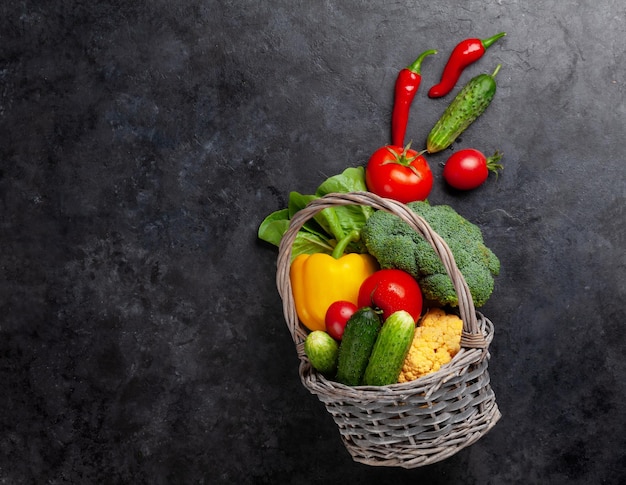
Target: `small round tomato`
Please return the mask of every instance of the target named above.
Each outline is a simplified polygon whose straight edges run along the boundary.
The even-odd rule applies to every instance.
[[[409,273],[398,269],[382,269],[374,273],[365,280],[360,287],[358,299],[358,307],[364,307],[368,306],[382,311],[385,320],[393,313],[399,310],[406,310],[417,321],[421,313],[423,301],[421,291],[417,282]]]
[[[325,319],[326,332],[336,340],[340,341],[342,338],[346,324],[350,318],[358,309],[354,303],[347,301],[336,301],[330,305],[326,312]]]
[[[468,190],[475,189],[486,181],[490,170],[498,175],[498,170],[504,168],[498,163],[502,156],[497,150],[493,156],[488,158],[481,152],[475,149],[468,148],[460,150],[452,154],[446,162],[443,171],[443,176],[447,183],[454,188],[461,190]]]
[[[392,199],[404,203],[427,199],[433,185],[433,176],[430,168],[423,155],[410,148],[410,143],[406,148],[390,145],[382,147],[374,152],[367,164],[365,174],[368,190],[379,196]]]

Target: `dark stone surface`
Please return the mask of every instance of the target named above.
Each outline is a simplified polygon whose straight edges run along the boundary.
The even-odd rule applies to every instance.
[[[4,484],[63,483],[236,483],[625,484],[625,339],[626,257],[624,155],[626,6],[613,0],[577,1],[335,2],[163,2],[25,1],[0,6],[0,381],[0,482]],[[380,469],[352,463],[324,406],[299,384],[296,358],[274,283],[275,249],[256,241],[256,229],[265,215],[285,206],[289,190],[312,193],[325,177],[365,163],[373,150],[388,141],[393,84],[398,70],[427,48],[439,48],[439,55],[424,62],[424,82],[415,102],[408,133],[418,147],[448,101],[427,99],[425,90],[437,81],[450,49],[463,37],[486,37],[502,30],[509,33],[464,74],[463,82],[502,63],[495,102],[454,146],[504,151],[505,173],[473,192],[460,195],[446,190],[439,175],[446,153],[429,157],[437,179],[430,202],[450,204],[479,225],[504,266],[492,299],[482,310],[497,325],[489,374],[504,418],[484,439],[444,462],[417,470]]]

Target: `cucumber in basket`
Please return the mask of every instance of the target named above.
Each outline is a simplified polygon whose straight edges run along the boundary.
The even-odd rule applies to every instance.
[[[363,385],[382,386],[397,383],[405,359],[410,349],[415,330],[415,320],[408,312],[401,310],[395,312],[386,319],[376,341],[363,377]]]
[[[338,345],[336,341],[327,333],[321,330],[317,330],[310,333],[307,337],[304,343],[304,350],[312,366],[317,370],[323,374],[329,375],[335,372],[337,367]]]
[[[339,349],[337,376],[337,381],[346,385],[355,386],[360,384],[381,327],[381,323],[379,315],[370,307],[365,307],[356,311],[347,322]]]

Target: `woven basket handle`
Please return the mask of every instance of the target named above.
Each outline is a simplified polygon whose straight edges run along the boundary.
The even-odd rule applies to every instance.
[[[487,348],[488,344],[479,327],[472,297],[464,278],[456,265],[452,252],[442,237],[435,232],[424,219],[404,204],[390,199],[383,198],[369,192],[353,192],[349,193],[331,193],[312,201],[294,215],[290,222],[290,226],[283,236],[279,248],[276,282],[279,293],[282,299],[284,316],[294,341],[297,345],[303,343],[308,333],[299,322],[295,306],[289,273],[292,247],[298,232],[306,222],[323,209],[335,206],[352,204],[372,207],[377,210],[383,210],[398,216],[429,242],[440,259],[451,279],[459,300],[459,311],[463,324],[463,332],[460,346],[467,348]]]

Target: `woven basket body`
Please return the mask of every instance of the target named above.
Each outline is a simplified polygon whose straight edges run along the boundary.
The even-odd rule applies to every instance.
[[[277,265],[277,286],[282,299],[285,319],[295,344],[300,361],[299,372],[303,385],[323,402],[337,425],[344,444],[355,461],[371,465],[413,468],[441,461],[475,442],[495,425],[500,416],[487,371],[489,356],[488,347],[493,338],[493,324],[475,309],[469,289],[455,263],[452,253],[443,239],[431,229],[427,222],[403,204],[365,192],[329,194],[313,201],[292,218],[290,227],[281,241]],[[311,367],[304,351],[304,344],[308,331],[299,321],[295,308],[289,275],[291,249],[297,233],[304,223],[325,208],[348,204],[365,205],[397,215],[430,242],[451,278],[459,300],[459,313],[463,321],[463,331],[460,351],[452,360],[438,371],[411,382],[386,386],[347,386],[327,379]]]

